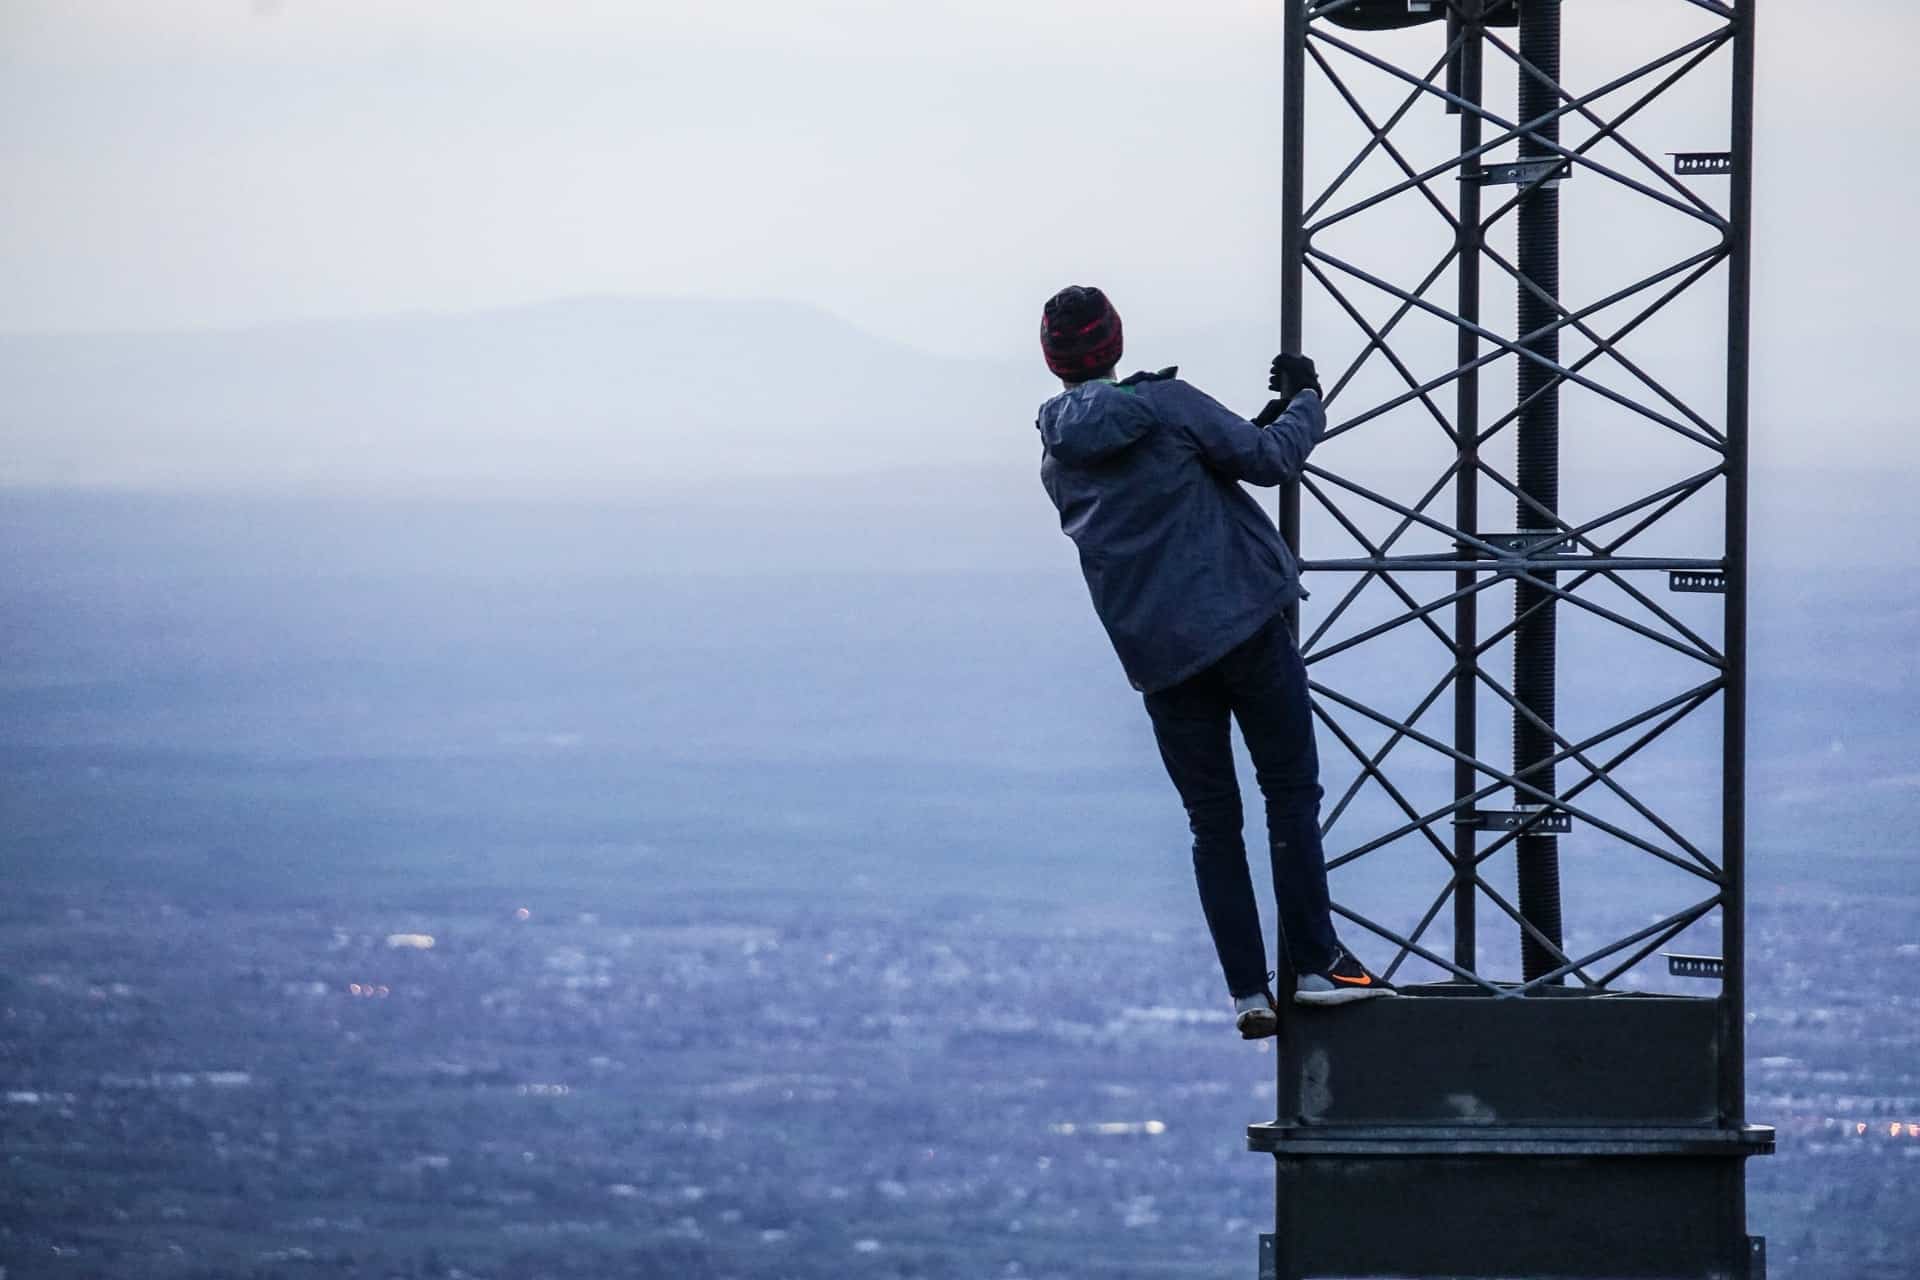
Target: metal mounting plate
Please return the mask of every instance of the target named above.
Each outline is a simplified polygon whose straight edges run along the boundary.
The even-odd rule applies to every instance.
[[[1669,589],[1675,592],[1724,594],[1726,590],[1726,576],[1724,571],[1676,571],[1669,572]]]
[[[1460,181],[1481,185],[1530,185],[1544,180],[1551,185],[1572,177],[1572,162],[1560,156],[1548,156],[1501,163],[1477,169],[1470,169],[1462,173]]]
[[[1524,530],[1516,532],[1482,533],[1475,535],[1482,541],[1509,551],[1520,552],[1532,546],[1534,555],[1573,555],[1579,552],[1577,539],[1570,534],[1556,541],[1548,542],[1555,530]]]
[[[1477,810],[1472,813],[1468,824],[1479,830],[1499,832],[1525,830],[1531,834],[1566,834],[1572,831],[1572,816],[1566,813],[1524,809],[1520,810]]]
[[[1723,958],[1719,957],[1673,953],[1667,953],[1669,974],[1673,976],[1721,979],[1725,977],[1725,966]]]

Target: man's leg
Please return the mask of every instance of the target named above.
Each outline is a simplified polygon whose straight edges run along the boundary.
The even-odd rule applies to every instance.
[[[1305,667],[1282,617],[1277,617],[1250,640],[1233,651],[1218,666],[1254,765],[1266,808],[1273,876],[1285,949],[1296,974],[1321,972],[1334,962],[1338,944],[1330,913],[1328,889],[1318,819],[1322,794]]]
[[[1231,712],[1226,692],[1216,672],[1210,670],[1173,688],[1144,696],[1164,764],[1186,808],[1193,837],[1193,863],[1200,899],[1229,991],[1237,999],[1267,990],[1266,955],[1242,832],[1243,816],[1230,739]]]

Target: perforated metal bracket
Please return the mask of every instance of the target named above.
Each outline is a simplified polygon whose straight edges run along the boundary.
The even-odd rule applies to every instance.
[[[1719,957],[1673,953],[1667,953],[1670,976],[1721,979],[1725,978],[1725,962]]]
[[[1524,830],[1530,834],[1566,834],[1572,831],[1572,818],[1570,814],[1539,809],[1518,809],[1514,810],[1476,810],[1458,820],[1459,824],[1471,826],[1479,830],[1503,832]]]
[[[1508,162],[1463,172],[1459,180],[1479,185],[1530,185],[1544,180],[1550,186],[1572,177],[1572,162],[1562,157],[1551,156]]]
[[[1726,576],[1724,571],[1714,570],[1669,571],[1669,589],[1674,592],[1693,593],[1726,593]]]
[[[1683,176],[1727,174],[1733,173],[1733,157],[1731,152],[1673,152],[1672,156],[1674,174]]]

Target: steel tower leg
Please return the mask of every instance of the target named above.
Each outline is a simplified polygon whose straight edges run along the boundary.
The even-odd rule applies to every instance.
[[[1722,992],[1723,1046],[1722,1110],[1730,1119],[1744,1115],[1745,939],[1745,859],[1748,447],[1754,58],[1754,3],[1741,4],[1734,44],[1729,265],[1727,385],[1726,614],[1723,749],[1723,956],[1727,978]]]
[[[1307,19],[1304,0],[1288,0],[1284,19],[1282,180],[1281,351],[1299,352],[1303,333],[1303,301],[1304,115],[1306,70],[1305,37]],[[1296,480],[1281,487],[1279,528],[1288,546],[1300,552],[1300,486]],[[1299,636],[1299,606],[1297,600],[1286,609],[1286,622],[1297,643]],[[1281,964],[1285,965],[1286,948],[1280,947]]]
[[[1555,792],[1554,743],[1545,726],[1555,725],[1556,614],[1554,597],[1538,584],[1520,581],[1515,592],[1514,694],[1528,715],[1517,709],[1513,720],[1514,776],[1549,795]],[[1541,513],[1560,511],[1558,389],[1552,373],[1524,356],[1518,361],[1517,486],[1518,529],[1553,529],[1553,520]],[[1518,300],[1518,329],[1527,349],[1557,364],[1560,357],[1555,304],[1559,294],[1559,205],[1556,184],[1544,180],[1523,195],[1517,214],[1519,270],[1523,277]],[[1521,69],[1518,112],[1522,124],[1553,112],[1559,105],[1561,27],[1560,0],[1522,0],[1519,51],[1536,72]],[[1520,913],[1556,950],[1563,942],[1557,837],[1528,831],[1516,840]],[[1529,981],[1560,966],[1551,948],[1522,930],[1523,974]],[[1522,138],[1521,159],[1551,156],[1560,134],[1557,120]],[[1516,792],[1516,804],[1522,808],[1539,803],[1535,794]],[[1556,575],[1542,572],[1541,578],[1551,583]]]
[[[1458,219],[1458,309],[1463,322],[1457,332],[1457,360],[1464,372],[1457,383],[1455,429],[1458,470],[1455,488],[1455,525],[1460,530],[1478,530],[1478,486],[1479,374],[1474,365],[1481,347],[1475,328],[1479,322],[1482,199],[1479,184],[1460,183]],[[1454,610],[1454,746],[1461,756],[1454,764],[1454,799],[1467,804],[1480,782],[1472,762],[1477,756],[1478,595],[1471,592],[1478,574],[1469,567],[1455,574],[1455,589],[1462,594]],[[1478,840],[1474,826],[1458,822],[1453,833],[1454,962],[1467,971],[1477,970],[1476,887]],[[1483,43],[1480,30],[1481,0],[1465,0],[1460,15],[1450,21],[1450,31],[1462,41],[1451,68],[1460,98],[1479,105],[1483,89]],[[1482,119],[1473,111],[1459,112],[1460,154],[1476,155],[1482,142]]]

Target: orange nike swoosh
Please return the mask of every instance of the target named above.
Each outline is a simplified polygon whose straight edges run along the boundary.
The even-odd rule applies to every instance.
[[[1368,986],[1373,984],[1370,976],[1364,976],[1357,978],[1349,978],[1334,974],[1328,974],[1334,981],[1357,986]]]

